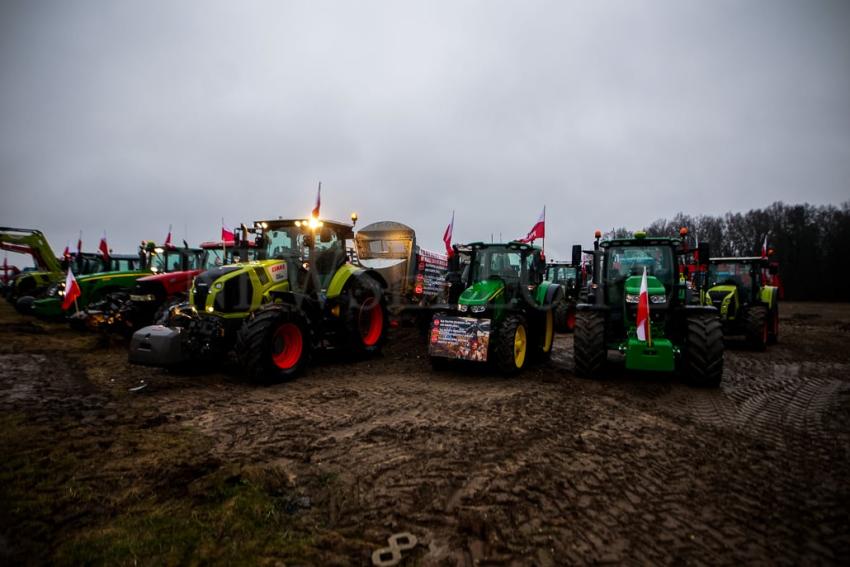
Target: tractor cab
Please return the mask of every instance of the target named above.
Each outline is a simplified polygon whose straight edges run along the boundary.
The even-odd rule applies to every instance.
[[[461,312],[479,313],[484,311],[483,307],[501,305],[533,296],[533,292],[543,279],[544,266],[541,251],[531,245],[515,242],[504,244],[488,244],[479,242],[468,245],[469,255],[469,264],[462,277],[462,283],[465,287],[459,298],[459,308]]]
[[[168,273],[199,269],[203,256],[203,250],[196,248],[182,248],[171,247],[167,248],[156,248],[154,253],[150,259],[150,270],[154,273]]]

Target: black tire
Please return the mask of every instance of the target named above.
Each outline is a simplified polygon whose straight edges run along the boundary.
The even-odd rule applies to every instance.
[[[569,331],[567,323],[569,314],[569,303],[565,300],[557,302],[554,309],[555,321],[555,330],[560,333],[565,333]]]
[[[605,339],[606,321],[604,313],[593,311],[579,311],[576,315],[576,322],[574,340],[574,362],[576,376],[594,378],[599,377],[607,359],[607,347]]]
[[[530,351],[528,328],[524,318],[518,315],[508,315],[499,326],[495,333],[491,335],[489,350],[490,354],[489,358],[499,372],[505,375],[514,375],[521,371],[528,362]],[[515,348],[518,333],[523,333],[525,337],[524,356],[516,357]]]
[[[766,307],[762,306],[751,306],[746,312],[744,320],[746,340],[751,349],[758,351],[765,351],[768,340],[768,312]]]
[[[771,311],[768,323],[769,327],[768,332],[768,344],[772,345],[778,343],[780,321],[779,320],[779,308],[777,304]]]
[[[237,359],[246,378],[252,382],[264,384],[276,383],[297,376],[308,366],[311,350],[310,327],[304,315],[293,306],[282,304],[269,304],[252,313],[244,322],[237,334],[235,348]]]
[[[718,387],[722,381],[724,347],[722,324],[718,316],[713,314],[700,313],[688,317],[686,323],[686,334],[682,352],[682,365],[680,370],[685,380],[693,386],[704,387]]]
[[[532,334],[533,340],[533,349],[532,353],[535,361],[544,362],[551,359],[552,351],[554,346],[555,330],[555,310],[554,306],[549,306],[548,310],[539,314],[539,320],[536,320],[536,328]],[[547,327],[551,325],[549,336],[547,341]]]
[[[345,333],[348,351],[356,355],[370,355],[380,352],[385,338],[389,322],[385,298],[381,285],[371,277],[365,276],[355,277],[349,281],[345,295],[347,304],[345,311]]]
[[[14,304],[15,308],[19,313],[24,314],[32,314],[33,304],[36,298],[29,295],[25,295],[17,299]]]

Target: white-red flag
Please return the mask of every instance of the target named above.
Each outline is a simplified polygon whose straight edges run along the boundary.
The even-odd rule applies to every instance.
[[[167,236],[164,243],[164,248],[168,248],[172,247],[172,225],[169,225],[169,228]]]
[[[545,238],[545,219],[546,209],[545,205],[537,221],[525,238],[518,240],[521,242],[530,243],[539,238]]]
[[[319,182],[317,195],[315,207],[312,211],[312,217],[319,219],[320,214],[321,198],[321,182]]]
[[[445,246],[448,257],[453,257],[452,240],[453,232],[454,216],[455,214],[453,210],[451,222],[447,226],[444,232],[443,239]]]
[[[99,250],[101,253],[104,260],[108,261],[110,256],[109,251],[107,240],[106,231],[104,231],[99,245]]]
[[[644,267],[641,283],[637,308],[636,325],[636,333],[639,340],[647,342],[651,344],[650,323],[649,302],[648,288],[646,267]]]
[[[221,236],[221,240],[226,244],[232,244],[235,240],[235,236],[233,232],[226,229],[225,227],[224,218],[222,218]]]
[[[66,259],[70,257],[70,250],[69,245],[66,241],[66,246],[63,251],[63,258]]]
[[[69,267],[67,274],[65,283],[64,298],[62,305],[62,310],[68,310],[72,304],[74,304],[76,299],[80,296],[81,292],[80,288],[75,278],[71,269]]]
[[[766,234],[763,242],[762,251],[762,258],[767,258],[768,256],[768,243],[767,234]]]

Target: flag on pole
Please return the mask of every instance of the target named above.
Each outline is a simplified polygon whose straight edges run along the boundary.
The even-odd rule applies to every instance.
[[[71,269],[69,267],[67,274],[65,283],[64,298],[62,305],[62,311],[67,310],[71,305],[75,303],[77,298],[81,295],[81,291]]]
[[[70,243],[66,242],[66,246],[63,251],[63,257],[64,259],[68,259],[70,257],[70,253],[69,244]]]
[[[99,251],[101,252],[102,256],[105,261],[109,261],[110,254],[109,253],[109,249],[107,241],[106,231],[104,230],[99,246]]]
[[[519,242],[530,243],[539,238],[545,238],[545,215],[546,209],[545,205],[537,221],[529,232],[525,238],[519,239]]]
[[[235,237],[234,233],[226,229],[225,226],[224,218],[222,218],[221,239],[224,243],[231,243],[235,241]]]
[[[768,256],[768,243],[767,234],[765,234],[765,235],[762,248],[762,253],[761,251],[762,258],[767,258]]]
[[[315,206],[312,211],[311,216],[318,219],[320,215],[321,197],[321,182],[319,182],[317,195],[316,202]]]
[[[646,267],[644,267],[638,302],[636,321],[636,331],[638,340],[647,342],[651,347],[650,319],[649,312],[649,300]]]
[[[453,251],[451,243],[452,241],[454,218],[455,213],[453,210],[451,221],[446,228],[444,232],[443,239],[445,246],[447,254],[450,258],[453,256]]]
[[[172,225],[169,225],[168,233],[166,238],[164,242],[164,246],[166,249],[172,247]]]

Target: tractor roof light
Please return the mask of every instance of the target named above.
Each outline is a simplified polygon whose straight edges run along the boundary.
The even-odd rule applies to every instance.
[[[689,232],[687,227],[681,227],[679,231],[679,235],[682,237],[683,237],[687,236],[688,232]]]
[[[294,224],[295,224],[296,227],[301,227],[302,222],[300,220],[296,220]]]
[[[636,231],[634,234],[634,238],[639,239],[645,239],[646,237],[646,232],[644,231]]]
[[[597,229],[594,234],[595,238],[601,238],[602,234],[601,230],[599,230]]]
[[[308,226],[311,230],[315,230],[320,227],[323,226],[323,222],[318,219],[319,218],[313,217],[311,216],[309,220],[307,221],[306,222]]]

